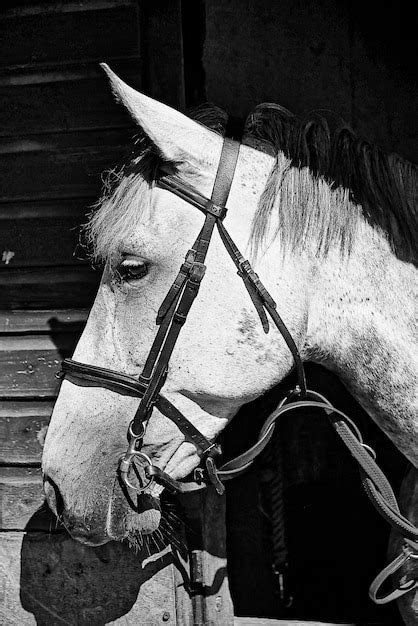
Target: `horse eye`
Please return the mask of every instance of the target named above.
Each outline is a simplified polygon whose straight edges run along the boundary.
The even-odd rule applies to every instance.
[[[148,267],[146,263],[136,258],[127,257],[119,264],[118,271],[122,279],[127,282],[143,279],[147,275],[148,271]]]

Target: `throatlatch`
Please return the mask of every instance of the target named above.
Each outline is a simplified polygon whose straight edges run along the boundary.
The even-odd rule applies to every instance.
[[[104,387],[121,394],[139,397],[140,403],[128,429],[128,447],[119,464],[120,479],[126,488],[142,492],[149,488],[155,479],[171,492],[185,492],[203,488],[208,484],[213,484],[220,495],[224,492],[223,482],[239,475],[247,469],[271,439],[277,419],[287,412],[302,408],[322,408],[335,430],[359,465],[362,479],[367,494],[379,512],[405,539],[403,551],[373,582],[370,589],[370,597],[377,603],[389,602],[418,586],[413,579],[384,597],[377,597],[378,590],[385,579],[411,558],[417,558],[413,550],[417,548],[418,530],[401,514],[389,483],[374,461],[374,451],[364,443],[357,428],[346,415],[332,406],[323,396],[307,389],[304,369],[299,351],[290,333],[277,311],[277,305],[247,260],[242,255],[223,224],[227,209],[226,205],[233,180],[241,144],[225,137],[211,198],[207,198],[175,176],[165,174],[155,182],[161,188],[170,191],[201,211],[205,215],[204,224],[193,246],[187,253],[184,261],[158,312],[156,322],[158,329],[139,379],[110,370],[65,359],[62,365],[62,373],[76,384]],[[205,437],[161,392],[166,380],[170,358],[191,307],[197,295],[206,270],[205,260],[215,225],[227,251],[236,267],[260,319],[264,331],[269,333],[269,318],[279,331],[293,356],[299,385],[288,394],[266,421],[255,444],[251,448],[217,469],[214,458],[221,453],[219,446]],[[155,407],[174,423],[184,435],[186,440],[194,444],[202,460],[202,465],[195,469],[192,481],[177,481],[153,463],[151,458],[141,450],[146,427]]]

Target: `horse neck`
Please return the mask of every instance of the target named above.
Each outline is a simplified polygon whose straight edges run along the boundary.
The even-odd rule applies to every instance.
[[[363,221],[349,256],[344,260],[337,251],[331,251],[327,257],[316,263],[311,288],[306,353],[307,359],[321,364],[336,373],[363,407],[414,464],[418,463],[417,452],[413,443],[416,437],[414,422],[416,411],[417,383],[416,377],[417,355],[414,322],[413,287],[416,283],[416,271],[413,266],[398,260],[392,252],[387,241]]]

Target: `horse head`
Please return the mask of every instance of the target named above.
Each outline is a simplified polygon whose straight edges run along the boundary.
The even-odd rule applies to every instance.
[[[118,174],[112,188],[106,191],[87,228],[95,256],[104,263],[103,277],[82,336],[75,351],[73,360],[138,378],[142,371],[157,332],[156,320],[159,308],[202,227],[203,217],[189,202],[156,184],[162,172],[172,174],[206,198],[211,196],[223,146],[223,136],[187,116],[130,88],[106,67],[113,91],[140,127],[141,140],[129,163]],[[173,350],[164,384],[164,397],[177,408],[208,441],[213,442],[242,405],[255,398],[284,378],[293,366],[293,358],[281,334],[273,328],[267,334],[219,235],[215,230],[205,261],[207,273]],[[120,482],[119,464],[127,445],[126,433],[138,406],[138,398],[103,387],[75,383],[69,378],[63,381],[50,423],[43,456],[46,495],[52,508],[60,514],[71,535],[94,546],[112,539],[134,539],[158,529],[161,514],[159,502],[162,486],[154,483],[138,495]],[[282,254],[274,238],[255,259],[255,267],[277,302],[297,347],[303,351],[306,342],[308,298],[312,267],[305,253]],[[251,252],[258,207],[269,177],[277,164],[273,156],[248,145],[241,145],[229,194],[225,224],[239,248]],[[156,405],[148,417],[140,451],[172,479],[184,479],[200,462],[199,450]]]

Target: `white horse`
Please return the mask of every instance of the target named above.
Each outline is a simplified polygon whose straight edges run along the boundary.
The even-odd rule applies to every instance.
[[[225,224],[239,247],[248,250],[257,272],[273,296],[304,360],[318,362],[337,374],[357,400],[416,468],[418,459],[416,441],[417,358],[414,303],[416,276],[413,236],[417,221],[412,208],[412,192],[416,177],[413,167],[396,157],[387,157],[343,130],[332,143],[327,126],[320,120],[299,125],[282,108],[264,104],[247,120],[247,133],[256,139],[269,141],[276,146],[276,155],[242,144],[229,198]],[[115,185],[105,194],[88,227],[95,254],[105,265],[102,281],[85,329],[74,354],[75,360],[135,376],[141,372],[156,331],[155,320],[158,308],[202,225],[202,216],[190,204],[153,184],[159,164],[168,164],[182,180],[210,198],[223,143],[222,136],[177,111],[134,90],[107,68],[113,91],[139,125],[147,146],[122,170]],[[273,329],[267,335],[219,237],[215,232],[208,254],[206,276],[175,347],[163,393],[209,440],[215,439],[241,407],[281,381],[292,369],[293,359],[280,333]],[[52,508],[58,510],[72,536],[92,546],[154,532],[160,523],[160,485],[153,484],[132,509],[117,480],[118,462],[126,447],[126,432],[139,401],[104,388],[80,387],[64,379],[50,424],[43,456],[46,495]],[[155,408],[146,429],[142,450],[162,469],[175,479],[185,478],[200,462],[198,451],[171,422]]]

